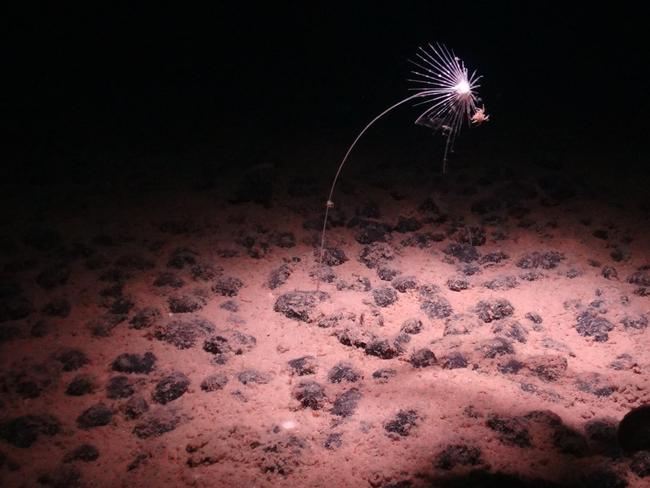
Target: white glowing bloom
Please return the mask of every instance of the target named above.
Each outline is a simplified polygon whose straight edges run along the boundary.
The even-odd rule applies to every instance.
[[[418,96],[424,98],[416,105],[430,105],[416,120],[417,124],[424,125],[436,131],[440,130],[447,135],[447,141],[443,163],[443,173],[446,169],[447,153],[452,149],[455,138],[465,121],[468,125],[477,111],[477,89],[481,86],[477,83],[481,77],[475,71],[470,74],[462,61],[451,51],[443,45],[439,44],[435,46],[429,44],[427,49],[420,47],[417,54],[417,60],[409,61],[417,67],[411,72],[415,77],[409,80],[417,85],[410,90],[417,92]]]

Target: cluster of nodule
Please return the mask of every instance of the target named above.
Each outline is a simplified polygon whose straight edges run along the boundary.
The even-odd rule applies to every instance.
[[[48,460],[53,468],[37,477],[40,484],[56,486],[77,486],[83,483],[83,465],[106,461],[104,451],[99,444],[84,442],[86,430],[130,431],[136,441],[160,437],[191,421],[192,399],[196,394],[213,394],[233,381],[242,386],[269,382],[269,374],[245,367],[227,374],[218,368],[256,348],[257,339],[244,331],[245,321],[238,316],[238,296],[247,284],[234,273],[227,272],[229,262],[241,256],[256,260],[275,250],[285,250],[296,245],[291,232],[242,231],[239,238],[212,253],[210,259],[192,247],[178,244],[194,235],[200,226],[188,220],[163,221],[157,230],[159,241],[114,233],[100,233],[71,243],[61,231],[50,228],[31,228],[19,239],[2,243],[5,247],[0,284],[0,342],[4,357],[15,359],[0,375],[0,383],[5,393],[0,405],[6,412],[0,424],[0,441],[10,450],[0,449],[0,470],[27,474],[20,456],[12,456],[11,449],[26,450],[46,442],[58,443]],[[212,364],[214,372],[196,379],[185,361],[160,361],[157,344],[175,351],[203,350],[205,364]],[[153,450],[144,445],[123,468],[127,472],[155,462]],[[20,360],[11,350],[13,341],[39,341],[38,352]],[[216,304],[229,321],[217,327],[204,311],[211,304]],[[116,352],[108,362],[98,346],[101,342],[114,343]],[[63,408],[71,411],[72,424],[53,412]],[[32,402],[33,408],[22,408],[24,401]],[[74,337],[84,337],[83,345]]]
[[[402,387],[412,380],[427,385],[473,378],[494,380],[500,389],[537,408],[518,413],[500,411],[489,404],[465,408],[461,422],[454,426],[468,434],[432,447],[433,472],[473,473],[467,483],[517,482],[516,476],[493,472],[498,459],[490,445],[502,445],[545,460],[549,452],[569,460],[584,481],[608,479],[614,484],[648,476],[647,410],[637,410],[618,428],[618,420],[602,414],[576,423],[558,415],[560,405],[581,405],[615,412],[642,404],[640,349],[631,350],[647,334],[647,302],[650,267],[639,264],[626,229],[580,218],[589,250],[582,255],[563,245],[564,203],[579,191],[555,172],[531,185],[506,170],[450,183],[450,194],[469,195],[459,216],[442,210],[433,199],[399,200],[401,215],[385,219],[379,204],[365,204],[350,215],[339,207],[333,213],[339,240],[325,249],[320,270],[309,267],[318,243],[315,220],[301,210],[287,225],[292,233],[250,224],[256,215],[230,219],[230,240],[216,244],[198,224],[184,220],[164,222],[146,237],[104,233],[71,242],[55,229],[31,229],[14,245],[4,243],[0,292],[0,347],[8,365],[1,373],[0,470],[29,477],[25,451],[47,445],[52,453],[47,472],[34,474],[46,485],[71,486],[82,483],[86,464],[116,463],[125,472],[162,467],[167,461],[154,446],[181,428],[194,435],[196,404],[220,405],[219,416],[266,400],[286,417],[264,433],[228,425],[205,439],[197,434],[186,447],[187,469],[238,462],[250,463],[269,476],[288,477],[307,466],[337,458],[332,452],[354,446],[365,434],[403,449],[415,449],[415,439],[441,414]],[[110,443],[92,441],[95,428],[129,445],[129,455],[110,453]],[[297,430],[296,411],[307,411],[321,429],[313,438]],[[368,412],[382,391],[397,392],[400,399],[371,419]],[[581,344],[604,351],[599,368],[582,360]],[[31,357],[18,357],[20,341],[35,341]],[[560,306],[551,312],[542,300],[525,300],[542,295]],[[339,356],[335,359],[315,353],[322,345]],[[527,250],[514,243],[532,241],[545,243]],[[232,453],[245,449],[252,454],[238,461]],[[322,289],[314,292],[310,275],[321,280]],[[310,197],[296,194],[294,204]]]
[[[613,337],[637,342],[636,337],[646,333],[648,318],[644,306],[650,266],[630,266],[631,231],[580,216],[568,224],[563,213],[564,205],[580,192],[569,180],[552,171],[532,183],[506,172],[485,175],[472,182],[467,178],[446,188],[450,193],[472,196],[460,205],[467,215],[446,215],[431,198],[424,200],[408,214],[385,220],[375,202],[362,205],[352,215],[338,207],[332,225],[338,244],[325,246],[321,254],[321,270],[313,275],[326,285],[317,292],[291,290],[277,298],[275,310],[294,320],[312,325],[347,348],[387,362],[373,372],[371,381],[389,382],[398,377],[402,359],[423,372],[455,369],[501,374],[504,384],[515,384],[524,398],[551,405],[577,397],[586,402],[616,404],[623,395],[628,409],[639,404],[641,386],[634,375],[641,371],[634,352],[603,347],[603,354],[612,356],[597,369],[581,361],[581,344],[603,345]],[[566,426],[560,418],[544,421],[546,437],[531,433],[540,426],[534,412],[527,416],[503,419],[490,413],[484,425],[499,434],[503,443],[523,448],[551,446],[563,455],[582,459],[608,453],[610,464],[581,474],[581,484],[602,476],[625,484],[624,468],[612,467],[623,451],[616,438],[617,420],[596,418],[580,426]],[[424,414],[415,410],[402,410],[386,424],[391,432],[406,436]],[[575,224],[588,229],[585,255],[564,247],[561,234]],[[644,477],[649,475],[647,448],[626,449],[630,476]],[[520,297],[549,292],[549,287],[561,290],[551,298],[561,311],[546,317],[543,301],[531,300],[539,305],[519,308]],[[439,467],[454,464],[446,457],[467,457],[472,466],[482,457],[470,445],[450,445],[441,456]],[[402,269],[413,269],[409,254],[419,258],[424,251],[428,256],[421,267],[438,277],[434,283]],[[337,305],[339,293],[356,293],[362,306],[353,311]],[[525,250],[511,242],[540,235],[545,243],[540,249]],[[305,389],[318,392],[319,402],[306,401],[305,406],[320,408],[329,391],[310,382]],[[395,197],[401,210],[409,207],[402,196]],[[467,295],[484,297],[467,306]],[[432,261],[447,265],[433,269]],[[367,269],[358,274],[359,263]],[[468,213],[473,224],[466,224]],[[639,422],[649,422],[647,415]]]

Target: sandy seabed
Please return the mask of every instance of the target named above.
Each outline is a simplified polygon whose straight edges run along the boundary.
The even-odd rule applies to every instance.
[[[109,191],[57,207],[3,221],[0,293],[0,485],[5,486],[190,486],[255,487],[585,486],[649,486],[650,453],[624,454],[616,441],[617,424],[630,409],[648,403],[650,259],[648,216],[633,207],[615,207],[551,168],[525,178],[501,169],[474,176],[451,174],[445,182],[412,192],[399,184],[342,184],[332,217],[323,269],[316,266],[323,189],[307,179],[284,179],[271,190],[266,168],[255,168],[239,184],[236,203],[209,189]]]

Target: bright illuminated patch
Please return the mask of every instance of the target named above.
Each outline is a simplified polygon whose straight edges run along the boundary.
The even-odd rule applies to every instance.
[[[296,424],[294,421],[290,420],[286,420],[281,423],[281,427],[286,430],[292,430],[296,428]]]
[[[457,94],[461,95],[465,95],[471,92],[471,88],[468,82],[464,80],[463,80],[454,87]]]

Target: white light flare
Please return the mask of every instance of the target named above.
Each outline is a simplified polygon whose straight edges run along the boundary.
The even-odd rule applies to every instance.
[[[468,82],[464,80],[463,80],[454,87],[455,90],[457,94],[461,96],[465,96],[471,93],[471,88]]]

